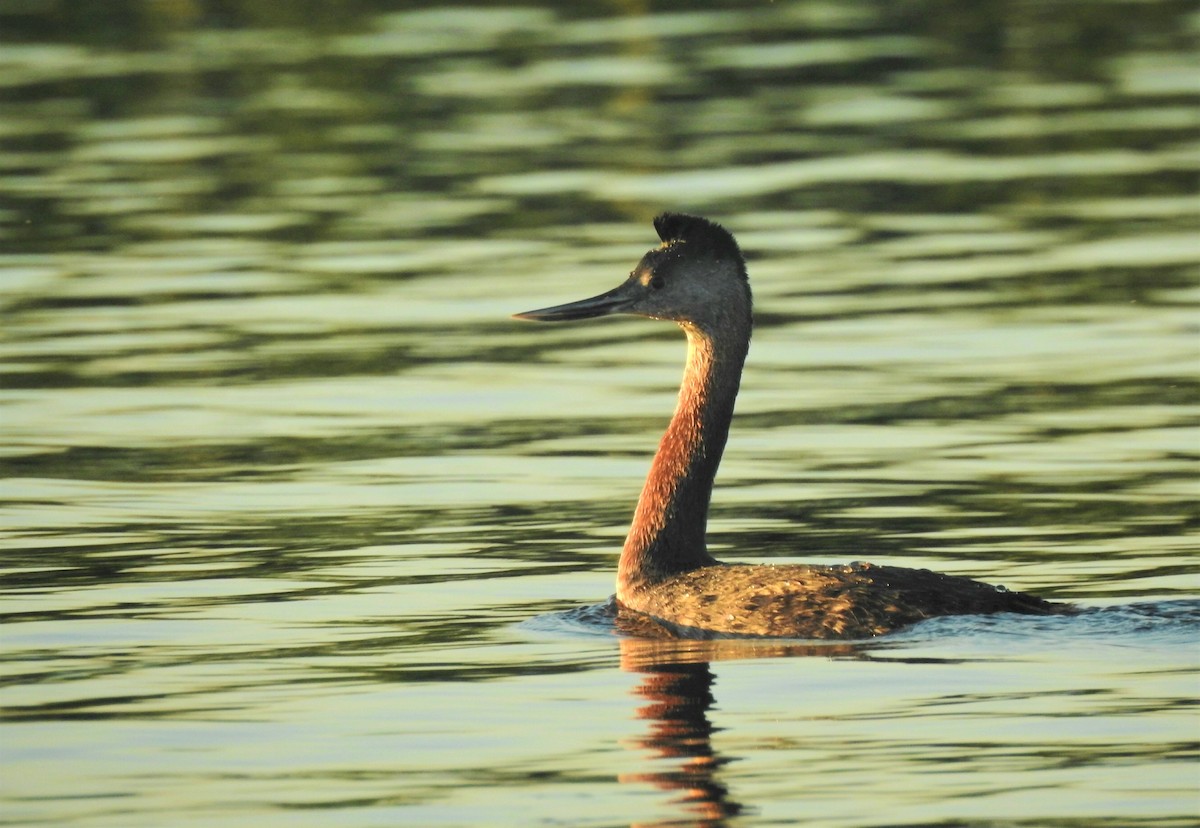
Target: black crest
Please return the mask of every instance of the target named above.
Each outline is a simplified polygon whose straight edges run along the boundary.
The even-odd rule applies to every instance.
[[[679,213],[662,213],[654,219],[653,224],[658,235],[665,244],[669,245],[675,242],[684,242],[689,252],[701,252],[718,259],[728,259],[737,262],[740,270],[744,275],[745,267],[744,260],[738,245],[732,234],[716,222],[697,216]]]
[[[717,223],[701,217],[678,213],[662,213],[654,219],[654,227],[661,240],[668,244],[675,241],[682,241],[694,248],[701,248],[721,258],[742,258],[736,241],[730,232]]]

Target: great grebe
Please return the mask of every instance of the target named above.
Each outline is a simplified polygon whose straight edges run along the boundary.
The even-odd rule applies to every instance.
[[[1008,612],[1044,615],[1069,611],[1069,607],[965,578],[916,569],[858,563],[841,566],[722,564],[706,552],[706,523],[714,479],[726,443],[752,330],[752,305],[745,261],[733,236],[720,225],[700,217],[665,212],[653,221],[662,245],[646,253],[625,282],[607,293],[572,303],[516,314],[515,318],[547,322],[571,321],[621,313],[677,322],[688,338],[688,355],[677,406],[650,468],[618,565],[616,601],[621,611],[647,615],[673,634],[690,637],[720,635],[802,638],[863,638],[879,635],[930,617]]]

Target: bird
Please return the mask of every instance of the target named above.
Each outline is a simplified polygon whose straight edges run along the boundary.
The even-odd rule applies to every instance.
[[[543,322],[568,322],[618,314],[675,322],[687,336],[687,358],[677,404],[650,467],[619,559],[614,600],[618,612],[633,619],[630,627],[681,638],[760,637],[799,639],[870,639],[936,616],[1006,613],[1046,615],[1068,613],[1070,606],[967,578],[920,569],[861,562],[837,565],[722,563],[709,554],[706,543],[707,520],[714,481],[728,437],[753,326],[752,301],[746,261],[733,235],[720,224],[699,216],[666,211],[652,222],[661,244],[645,253],[624,282],[605,293],[575,302],[513,314],[516,319]]]

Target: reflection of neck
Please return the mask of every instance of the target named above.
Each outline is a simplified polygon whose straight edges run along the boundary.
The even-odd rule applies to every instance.
[[[713,335],[687,323],[682,325],[688,337],[688,356],[676,410],[662,439],[642,491],[620,561],[618,573],[618,594],[646,583],[715,563],[706,551],[705,536],[708,510],[714,478],[726,443],[741,374],[749,344],[748,332],[734,331],[727,335]]]
[[[714,773],[726,762],[714,753],[711,738],[714,729],[705,714],[713,702],[712,689],[713,675],[707,662],[658,664],[642,669],[645,675],[636,692],[651,702],[639,710],[638,716],[651,722],[650,732],[639,744],[654,751],[658,757],[682,760],[676,769],[663,768],[654,773],[623,775],[621,781],[646,781],[665,791],[683,791],[681,802],[703,822],[689,824],[714,825],[742,810],[738,804],[727,799],[727,788],[714,778]]]

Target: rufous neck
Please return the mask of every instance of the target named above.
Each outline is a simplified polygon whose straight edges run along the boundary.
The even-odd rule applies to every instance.
[[[716,562],[706,550],[706,524],[713,483],[727,439],[749,341],[748,331],[715,336],[685,323],[689,347],[686,366],[675,412],[661,441],[637,505],[633,522],[624,546],[618,570],[618,597],[626,590]]]

